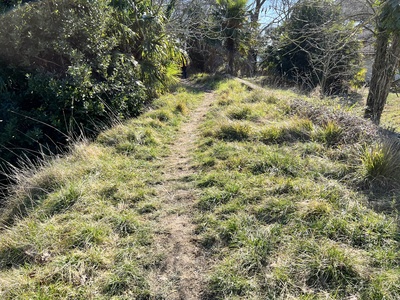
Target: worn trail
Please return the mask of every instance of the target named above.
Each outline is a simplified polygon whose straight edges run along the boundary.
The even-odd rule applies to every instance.
[[[191,113],[187,122],[183,125],[178,133],[177,138],[170,147],[170,155],[164,159],[163,181],[157,188],[157,197],[161,200],[164,208],[156,220],[157,228],[161,228],[157,235],[155,243],[159,251],[165,255],[161,265],[152,272],[150,277],[151,293],[159,298],[171,300],[178,299],[201,299],[201,293],[204,283],[207,266],[204,254],[199,248],[196,243],[192,218],[193,207],[197,194],[192,182],[187,179],[194,174],[191,160],[200,126],[214,98],[212,93],[206,92],[204,99],[200,106]]]

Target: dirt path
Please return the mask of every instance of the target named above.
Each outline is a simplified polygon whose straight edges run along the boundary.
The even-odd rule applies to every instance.
[[[192,213],[196,191],[193,187],[193,183],[187,180],[189,176],[195,174],[191,164],[191,154],[195,147],[195,143],[199,129],[198,129],[215,96],[211,93],[207,92],[201,105],[191,113],[187,122],[183,125],[178,133],[177,138],[171,146],[171,154],[166,158],[163,172],[164,178],[163,182],[157,189],[157,195],[162,201],[165,208],[157,218],[158,228],[164,228],[157,235],[155,243],[159,249],[158,250],[166,255],[160,268],[154,270],[150,276],[151,292],[157,299],[180,300],[201,299],[201,291],[204,286],[204,276],[206,267],[204,255],[196,245],[194,230],[195,226],[192,222]]]
[[[246,80],[240,78],[234,77],[232,78],[234,79],[242,84],[246,85],[246,86],[252,90],[263,90],[265,89],[261,87],[256,84],[254,84]]]

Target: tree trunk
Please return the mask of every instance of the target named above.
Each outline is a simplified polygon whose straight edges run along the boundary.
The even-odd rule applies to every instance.
[[[253,33],[253,38],[258,41],[258,34],[259,36],[258,30],[259,24],[258,24],[260,12],[262,7],[266,1],[267,0],[255,0],[255,6],[254,10],[251,14],[250,16],[251,26]],[[250,70],[249,75],[252,76],[256,75],[257,71],[257,62],[258,52],[255,46],[251,44],[249,51],[248,57]]]
[[[228,58],[227,71],[228,74],[235,76],[234,63],[234,59],[236,51],[235,45],[235,41],[231,38],[228,38],[227,41],[227,46],[226,44]]]
[[[379,125],[381,117],[390,89],[395,73],[399,63],[400,47],[400,34],[396,33],[391,35],[386,31],[384,29],[380,28],[377,35],[375,61],[373,65],[369,92],[368,94],[364,118],[370,119],[375,124]],[[392,36],[392,42],[390,40]]]

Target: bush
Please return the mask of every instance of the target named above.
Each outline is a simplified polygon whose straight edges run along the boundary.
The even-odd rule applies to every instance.
[[[295,83],[305,90],[311,90],[319,86],[323,94],[339,94],[347,91],[351,81],[359,72],[361,59],[359,50],[361,46],[354,32],[354,24],[345,20],[341,16],[341,7],[335,1],[327,0],[304,0],[298,2],[294,5],[289,19],[276,29],[272,37],[272,45],[270,41],[265,51],[262,65],[264,69],[280,77]]]
[[[176,55],[175,46],[168,41],[168,37],[164,32],[163,17],[154,11],[149,2],[141,1],[132,6],[131,2],[123,0],[117,1],[61,0],[46,0],[25,4],[0,15],[0,83],[0,144],[13,150],[0,152],[1,158],[11,161],[22,152],[13,148],[29,150],[33,153],[43,145],[52,153],[67,143],[68,137],[80,135],[83,130],[86,135],[91,135],[110,123],[110,119],[131,117],[140,113],[145,103],[164,90],[176,73]]]

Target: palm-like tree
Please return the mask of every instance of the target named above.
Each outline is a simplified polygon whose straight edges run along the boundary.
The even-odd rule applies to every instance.
[[[246,9],[247,1],[245,0],[217,0],[216,22],[219,24],[219,35],[220,35],[227,53],[227,71],[230,75],[235,73],[234,63],[235,57],[242,45],[244,37],[244,33],[247,23]]]

